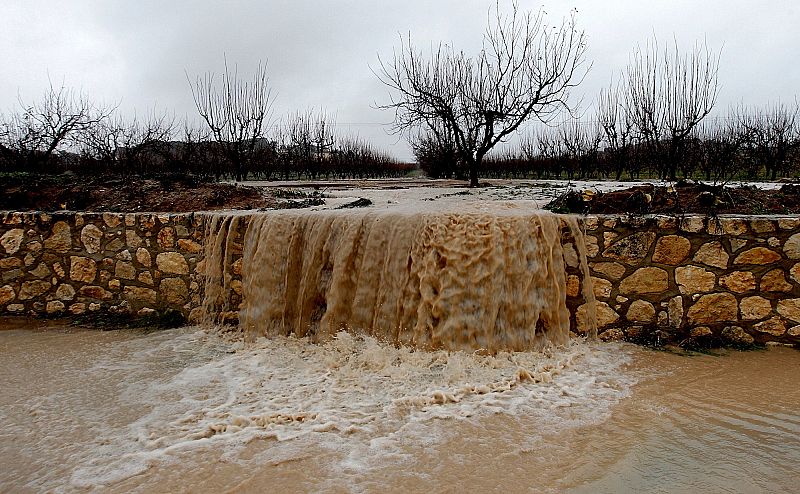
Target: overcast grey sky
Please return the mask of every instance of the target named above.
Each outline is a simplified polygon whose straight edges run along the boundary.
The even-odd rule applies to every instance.
[[[359,135],[402,158],[410,158],[407,145],[379,124],[391,122],[392,114],[372,108],[376,102],[387,102],[387,91],[369,70],[376,65],[378,55],[389,58],[401,35],[410,33],[420,47],[443,41],[472,52],[478,49],[491,0],[387,1],[255,0],[3,0],[0,31],[0,111],[6,112],[16,104],[18,93],[25,101],[39,98],[49,79],[84,90],[95,100],[120,104],[121,111],[166,109],[180,117],[195,115],[185,72],[192,74],[221,69],[224,54],[246,72],[261,60],[268,60],[270,78],[277,95],[276,118],[297,110],[324,108],[337,116],[340,132]],[[553,25],[576,7],[578,23],[589,36],[588,59],[594,64],[582,87],[584,106],[590,107],[597,92],[623,69],[633,48],[653,35],[688,46],[704,38],[712,49],[722,49],[720,74],[721,88],[718,108],[741,101],[758,106],[780,99],[790,101],[800,94],[800,2],[787,0],[720,0],[692,1],[593,0],[519,1],[523,9],[544,9]]]

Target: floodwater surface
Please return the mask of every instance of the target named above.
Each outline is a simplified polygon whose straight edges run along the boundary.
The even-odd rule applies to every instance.
[[[688,356],[648,350],[628,345],[573,342],[563,349],[541,352],[500,353],[490,356],[460,352],[424,352],[385,345],[371,338],[343,333],[325,344],[311,344],[302,339],[277,337],[245,343],[241,337],[194,328],[152,332],[137,330],[102,332],[63,327],[31,328],[29,323],[3,323],[0,340],[0,492],[419,492],[700,492],[795,492],[800,452],[800,390],[796,383],[800,352],[787,348]]]

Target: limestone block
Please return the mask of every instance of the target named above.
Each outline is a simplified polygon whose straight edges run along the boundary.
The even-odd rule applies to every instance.
[[[762,292],[790,292],[792,289],[792,285],[786,281],[784,271],[781,269],[775,269],[766,273],[761,279],[759,287]]]
[[[7,254],[11,255],[19,251],[21,245],[24,238],[24,230],[18,228],[16,229],[12,229],[4,233],[0,238],[0,244]]]
[[[176,274],[188,274],[189,268],[185,258],[180,253],[174,252],[162,252],[157,255],[156,262],[158,269],[165,273]]]
[[[190,253],[200,253],[203,249],[202,245],[192,240],[188,239],[178,239],[178,246],[179,250]],[[577,253],[576,255],[576,262],[577,260]]]
[[[605,248],[609,247],[619,236],[620,235],[615,232],[604,232],[603,235],[603,244]]]
[[[767,333],[776,336],[782,336],[786,331],[786,327],[784,323],[781,318],[776,316],[768,320],[756,324],[752,327],[757,331],[763,333]]]
[[[790,328],[787,332],[788,336],[796,337],[800,336],[800,325]]]
[[[123,297],[130,303],[136,305],[156,305],[157,301],[157,295],[156,291],[152,289],[132,286],[126,286],[123,290]]]
[[[152,275],[149,271],[145,271],[145,272],[140,273],[138,277],[138,281],[147,285],[153,285],[154,281]]]
[[[755,290],[756,286],[754,274],[748,271],[736,271],[724,276],[720,277],[720,285],[735,293],[743,293],[747,291]]]
[[[796,233],[790,237],[784,244],[783,250],[785,254],[789,259],[796,260],[800,259],[800,233]]]
[[[110,300],[113,298],[113,294],[107,290],[99,286],[84,286],[79,289],[80,295],[85,297],[97,299],[102,300]],[[91,305],[90,308],[91,311]]]
[[[9,304],[7,307],[8,312],[15,313],[19,313],[24,312],[25,308],[26,307],[22,304]]]
[[[641,262],[647,255],[656,237],[655,232],[639,232],[620,239],[603,252],[603,256],[615,260],[630,264],[635,264]]]
[[[117,213],[104,213],[102,217],[105,224],[110,228],[115,228],[120,225],[122,219],[122,215]]]
[[[72,256],[70,259],[70,279],[74,281],[89,283],[93,282],[95,279],[97,271],[97,263],[92,259],[86,257]]]
[[[568,297],[576,297],[580,295],[580,278],[574,275],[570,275],[567,279],[566,288],[566,293]]]
[[[66,253],[72,248],[72,236],[70,226],[64,221],[58,221],[53,225],[51,234],[44,242],[44,248],[47,250],[58,253]]]
[[[140,236],[133,230],[126,230],[125,234],[127,247],[134,249],[139,248],[142,244],[142,240]]]
[[[729,241],[731,248],[731,252],[736,252],[747,245],[747,240],[738,238],[730,238]]]
[[[579,258],[574,246],[572,243],[567,243],[563,248],[563,256],[566,263],[569,267],[577,268],[579,265]],[[186,242],[188,241],[182,240],[179,242]]]
[[[116,238],[111,241],[105,246],[105,252],[117,252],[125,248],[126,244],[121,238]]]
[[[103,233],[98,227],[93,224],[87,224],[81,231],[80,237],[86,251],[90,254],[100,252]]]
[[[649,324],[653,322],[656,315],[656,311],[654,307],[651,303],[641,300],[636,300],[631,303],[626,315],[628,321]]]
[[[713,333],[709,327],[705,326],[700,326],[691,329],[690,333],[690,337],[697,339],[707,337],[712,335]]]
[[[0,305],[5,305],[12,301],[16,298],[16,294],[14,288],[10,285],[5,285],[0,288]]]
[[[706,265],[723,269],[727,268],[729,257],[722,244],[718,241],[714,241],[703,244],[698,250],[693,259],[694,262],[702,263]]]
[[[35,269],[28,272],[35,277],[41,279],[48,277],[51,273],[49,267],[44,263],[39,263]]]
[[[614,262],[601,262],[591,264],[591,270],[608,278],[615,281],[621,279],[625,272],[625,267],[621,264]],[[236,260],[240,264],[238,268],[239,272],[238,274],[241,274],[241,260]]]
[[[128,280],[132,280],[136,278],[137,273],[135,268],[132,263],[120,260],[116,262],[115,269],[115,277]]]
[[[683,300],[682,296],[678,296],[671,298],[668,304],[668,322],[671,327],[676,329],[681,327],[683,320],[684,311]]]
[[[790,268],[790,275],[791,279],[798,283],[800,283],[800,263],[796,263],[796,264],[791,267],[793,268]]]
[[[21,259],[14,257],[8,257],[6,258],[0,259],[0,269],[8,269],[19,268],[23,266],[23,262]]]
[[[184,280],[177,278],[164,278],[159,285],[159,291],[162,297],[171,305],[183,305],[188,301],[189,297],[188,288]]]
[[[136,252],[136,260],[142,265],[146,267],[152,267],[152,260],[150,252],[144,248],[139,248]]]
[[[636,294],[657,293],[667,290],[669,285],[668,280],[668,273],[663,269],[656,267],[645,267],[637,270],[620,283],[620,293],[625,294]]]
[[[691,216],[682,218],[680,224],[680,229],[687,232],[696,233],[702,231],[704,227],[703,218],[698,216]]]
[[[704,293],[713,290],[716,282],[716,277],[714,273],[698,266],[684,266],[675,269],[675,277],[679,290],[683,294],[687,294]]]
[[[796,298],[794,299],[787,299],[779,300],[777,307],[777,312],[784,317],[795,322],[800,322],[800,298]]]
[[[738,306],[736,298],[732,294],[726,293],[715,293],[701,296],[696,303],[690,307],[687,315],[690,325],[703,325],[714,324],[722,322],[735,322],[738,318]]]
[[[175,244],[175,230],[171,227],[163,227],[158,233],[157,237],[157,241],[160,247],[164,250],[168,250],[174,248]]]
[[[63,302],[56,300],[47,302],[46,307],[46,312],[49,314],[55,314],[63,312],[65,310],[65,306]]]
[[[620,341],[624,340],[625,336],[624,332],[618,328],[611,328],[599,334],[598,337],[601,340],[606,342],[615,341]]]
[[[84,303],[77,303],[69,305],[69,312],[75,315],[80,315],[85,313],[86,311],[86,304]]]
[[[29,300],[39,296],[47,292],[52,286],[49,281],[36,280],[38,281],[30,281],[22,283],[22,285],[18,296],[19,300]]]
[[[599,254],[600,250],[598,240],[595,236],[591,235],[586,235],[585,240],[587,256],[590,258],[594,258]]]
[[[768,316],[772,311],[771,301],[759,296],[744,297],[740,303],[740,311],[742,320],[759,320]]]
[[[766,247],[755,247],[743,252],[737,256],[734,261],[734,265],[764,265],[773,263],[781,259],[781,255]]]
[[[657,242],[654,253],[652,257],[653,262],[671,265],[677,265],[686,259],[691,249],[691,244],[687,238],[675,235],[669,235],[660,238]]]
[[[800,226],[800,219],[796,218],[780,218],[778,221],[779,228],[783,230],[792,230]]]
[[[771,233],[776,231],[775,225],[773,221],[769,219],[765,218],[755,218],[750,220],[750,227],[754,232],[758,234]]]
[[[594,296],[597,298],[603,298],[605,299],[610,298],[612,289],[612,284],[610,281],[600,278],[592,277],[592,284]]]
[[[58,299],[64,301],[69,301],[74,299],[76,293],[74,288],[68,284],[62,284],[57,287],[55,294]]]
[[[602,328],[614,323],[619,319],[619,314],[605,302],[595,302],[595,309],[597,324],[598,328]],[[576,322],[578,330],[582,332],[586,332],[590,330],[589,310],[590,308],[588,303],[580,306],[576,312]]]

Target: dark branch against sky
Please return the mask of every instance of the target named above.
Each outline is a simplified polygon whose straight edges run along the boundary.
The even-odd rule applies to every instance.
[[[401,34],[410,36],[422,48],[443,41],[469,52],[478,51],[488,10],[495,0],[380,1],[284,0],[140,0],[135,2],[100,0],[4,0],[0,25],[0,111],[7,112],[17,103],[18,96],[27,101],[40,97],[49,80],[81,89],[100,102],[120,105],[121,111],[145,113],[154,107],[194,118],[193,102],[185,75],[222,70],[224,56],[246,74],[265,59],[277,97],[275,109],[279,118],[293,111],[322,108],[336,116],[340,133],[360,135],[401,158],[411,157],[405,142],[387,133],[393,115],[374,108],[374,104],[388,101],[387,89],[371,73],[379,55],[390,58]],[[522,9],[544,8],[554,26],[575,7],[578,21],[589,37],[588,59],[594,64],[580,91],[588,116],[600,88],[619,76],[635,46],[654,36],[688,47],[704,39],[712,49],[721,50],[719,110],[733,104],[763,105],[775,100],[793,101],[800,93],[800,2],[775,0],[755,1],[732,0],[688,1],[595,0],[519,1]]]

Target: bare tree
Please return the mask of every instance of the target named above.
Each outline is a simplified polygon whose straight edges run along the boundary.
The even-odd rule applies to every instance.
[[[106,119],[113,112],[113,108],[97,106],[91,103],[86,95],[64,86],[56,87],[51,82],[47,91],[39,102],[28,104],[19,99],[21,111],[12,115],[4,124],[3,136],[5,149],[15,153],[28,170],[37,171],[43,170],[56,152],[61,151],[81,132],[87,131]]]
[[[401,38],[401,48],[390,64],[380,61],[379,79],[393,91],[391,102],[379,108],[395,110],[395,130],[414,134],[419,127],[426,126],[431,129],[445,129],[453,134],[461,162],[468,167],[471,186],[477,186],[479,172],[484,157],[492,148],[515,132],[523,122],[534,117],[547,122],[562,110],[571,110],[568,101],[570,89],[582,82],[586,39],[584,32],[577,29],[574,14],[555,28],[545,21],[545,12],[520,12],[515,2],[509,15],[501,14],[498,2],[490,13],[481,51],[473,58],[442,43],[427,57],[413,45],[410,35],[404,42]]]
[[[800,147],[800,140],[797,136],[800,132],[800,107],[796,102],[793,106],[782,103],[778,103],[764,111],[740,109],[737,119],[742,131],[744,144],[746,150],[757,166],[763,166],[769,179],[776,180],[778,173],[788,172],[790,168],[790,158],[794,150]]]
[[[630,113],[626,111],[625,93],[618,87],[602,89],[598,99],[597,119],[603,133],[604,155],[605,159],[610,163],[610,168],[615,174],[616,179],[620,180],[624,171],[634,172],[631,162],[633,141],[633,124]]]
[[[654,153],[661,178],[675,179],[685,145],[693,130],[713,109],[718,93],[718,80],[719,54],[715,54],[705,45],[697,45],[689,53],[681,53],[676,40],[673,47],[660,50],[657,41],[653,40],[645,49],[636,49],[625,74],[626,94],[626,109],[641,138]]]
[[[190,84],[195,105],[202,119],[208,126],[212,137],[226,159],[230,162],[235,181],[246,180],[250,165],[260,141],[265,138],[266,133],[272,113],[274,98],[267,74],[266,63],[260,63],[250,82],[239,77],[237,65],[230,69],[226,59],[225,68],[218,85],[214,73],[210,72],[196,78],[195,82]]]

